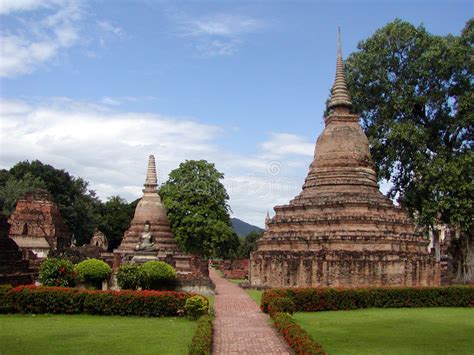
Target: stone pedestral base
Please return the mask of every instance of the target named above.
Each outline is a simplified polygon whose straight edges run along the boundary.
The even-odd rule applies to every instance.
[[[429,254],[377,252],[323,251],[318,252],[310,251],[303,252],[279,251],[261,251],[252,253],[250,269],[250,282],[252,286],[267,287],[342,287],[353,288],[358,287],[435,286],[440,286],[440,277],[439,266]]]

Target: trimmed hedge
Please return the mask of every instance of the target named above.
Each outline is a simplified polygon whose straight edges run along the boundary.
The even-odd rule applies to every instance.
[[[209,312],[209,303],[208,299],[202,296],[198,295],[186,299],[185,308],[186,313],[190,319],[195,320],[204,315],[208,314]]]
[[[289,314],[285,313],[277,313],[274,318],[274,325],[279,332],[285,339],[290,347],[294,350],[296,354],[306,354],[310,355],[315,354],[319,355],[321,354],[325,354],[324,350],[320,344],[316,343],[306,331],[299,326]]]
[[[470,286],[449,286],[444,287],[380,288],[366,288],[348,289],[326,288],[289,288],[285,289],[281,288],[271,289],[264,292],[261,302],[261,309],[265,312],[269,313],[269,306],[271,301],[276,298],[287,297],[292,300],[295,306],[295,311],[312,312],[317,311],[344,310],[364,308],[389,308],[412,307],[474,307],[474,287]]]
[[[212,317],[208,315],[204,315],[199,318],[197,328],[190,345],[188,354],[193,355],[210,355],[212,351],[212,342],[213,332]]]
[[[290,298],[286,297],[274,297],[270,302],[268,308],[268,312],[272,318],[278,313],[283,312],[283,313],[287,313],[291,315],[295,312],[295,307],[294,303]]]
[[[105,315],[140,316],[177,316],[183,314],[186,300],[195,294],[184,292],[160,291],[87,291],[69,288],[55,287],[39,287],[28,285],[30,286],[19,286],[6,292],[3,297],[3,303],[0,308],[9,313],[65,313],[70,314],[84,313]]]
[[[75,285],[76,273],[74,269],[74,265],[68,260],[59,258],[47,258],[40,263],[39,274],[39,281],[45,286],[49,286],[70,287]]]

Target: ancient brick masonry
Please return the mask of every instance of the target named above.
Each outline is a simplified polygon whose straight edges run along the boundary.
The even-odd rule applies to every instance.
[[[0,213],[0,285],[5,284],[9,284],[14,286],[22,284],[29,284],[32,282],[34,274],[30,268],[28,260],[22,260],[22,253],[14,241],[8,237],[10,226],[7,221],[7,217]]]
[[[257,249],[251,256],[250,279],[252,285],[278,287],[309,286],[357,287],[362,286],[416,286],[439,285],[439,266],[427,249],[429,242],[415,229],[415,225],[402,209],[396,206],[379,191],[367,139],[358,122],[358,116],[350,113],[352,106],[346,84],[339,41],[335,82],[332,91],[331,99],[328,105],[329,113],[325,119],[325,129],[317,140],[314,157],[301,193],[286,205],[274,207],[276,215],[267,222],[267,228],[263,236],[257,243]]]
[[[45,190],[39,189],[27,194],[24,198],[18,199],[15,210],[11,215],[8,221],[11,226],[9,235],[18,245],[26,257],[30,251],[39,257],[46,257],[50,250],[62,249],[70,245],[70,234],[57,206],[53,201],[52,196]]]

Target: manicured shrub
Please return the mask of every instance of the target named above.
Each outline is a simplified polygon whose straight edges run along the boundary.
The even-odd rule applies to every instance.
[[[272,318],[278,313],[282,312],[284,313],[288,313],[292,315],[295,311],[295,305],[293,301],[289,298],[287,297],[276,297],[271,300],[268,307],[268,312]]]
[[[165,289],[174,286],[176,279],[176,272],[174,268],[170,265],[164,262],[160,261],[149,261],[144,263],[141,267],[142,273],[142,278],[141,285],[143,289],[157,290],[161,289]]]
[[[321,354],[325,354],[324,350],[321,345],[314,341],[308,333],[297,324],[289,314],[285,313],[276,313],[274,320],[274,325],[276,328],[285,339],[290,347],[294,350],[296,354],[315,354],[319,355]]]
[[[111,273],[111,269],[108,264],[101,260],[95,259],[87,259],[77,264],[75,268],[78,276],[80,280],[92,285],[98,288],[102,281],[109,277]]]
[[[187,299],[185,305],[185,309],[187,316],[191,319],[198,319],[200,316],[208,314],[209,310],[209,303],[208,299],[202,296],[197,295]]]
[[[83,313],[107,315],[138,316],[176,316],[183,313],[186,300],[195,295],[187,292],[157,291],[89,291],[71,288],[53,287],[19,286],[7,292],[3,298],[3,305],[6,312],[15,313]]]
[[[3,313],[5,310],[3,305],[4,303],[4,298],[7,293],[8,292],[13,288],[11,285],[7,284],[3,285],[0,285],[0,313]]]
[[[67,314],[82,313],[83,303],[85,294],[79,290],[74,288],[54,287],[38,287],[31,285],[26,286],[18,286],[9,291],[4,297],[4,306],[6,311],[10,313],[50,313]]]
[[[330,288],[301,288],[273,289],[265,291],[262,297],[261,306],[263,311],[268,312],[270,303],[274,298],[288,297],[295,303],[295,311],[311,312],[314,311],[345,310],[374,307],[379,308],[420,307],[474,307],[474,287],[470,286],[450,286],[448,287],[374,288],[342,289]]]
[[[76,275],[73,264],[69,261],[65,259],[53,258],[46,258],[41,264],[39,270],[39,281],[45,286],[54,286],[71,287],[75,285],[75,281]]]
[[[130,290],[136,290],[141,287],[141,283],[143,278],[141,265],[135,264],[124,264],[118,268],[117,275],[117,282],[120,288]]]
[[[191,343],[189,347],[189,355],[210,355],[212,350],[212,343],[213,331],[212,318],[208,315],[204,315],[199,318],[197,328]]]

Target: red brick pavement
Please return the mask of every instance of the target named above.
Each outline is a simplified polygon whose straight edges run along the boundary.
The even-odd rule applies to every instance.
[[[266,314],[262,313],[256,304],[243,289],[219,276],[213,269],[210,269],[210,277],[216,286],[216,294],[214,306],[216,317],[214,321],[213,354],[290,354],[284,339],[280,337],[276,331],[269,323],[269,318]]]

